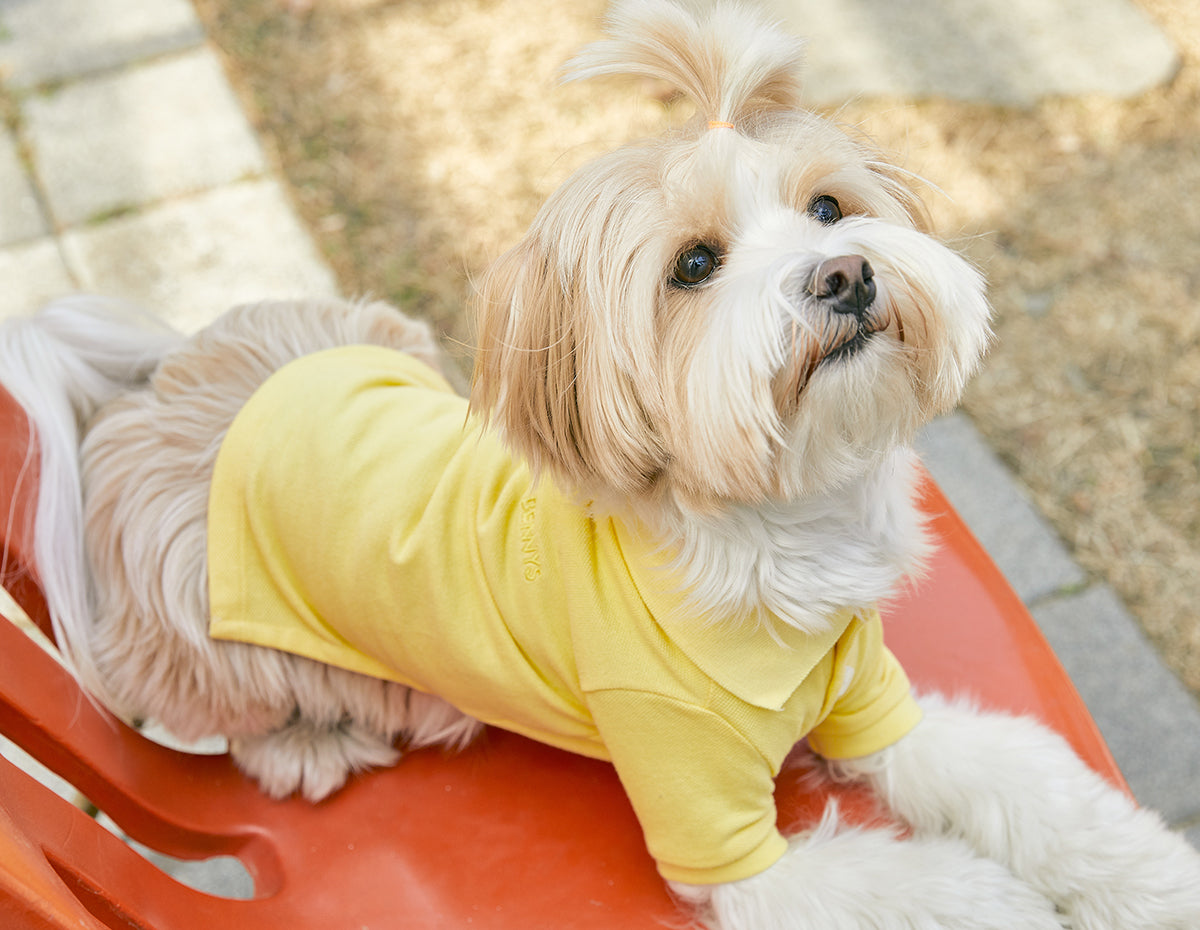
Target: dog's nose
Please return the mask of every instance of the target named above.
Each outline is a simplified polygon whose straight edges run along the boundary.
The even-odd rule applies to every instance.
[[[810,287],[811,292],[818,298],[826,302],[833,311],[861,316],[875,299],[876,293],[873,270],[868,260],[860,255],[846,255],[825,260],[816,268]]]

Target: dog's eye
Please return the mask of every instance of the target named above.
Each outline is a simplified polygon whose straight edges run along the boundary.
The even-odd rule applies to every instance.
[[[694,245],[684,250],[677,258],[673,274],[673,279],[677,284],[687,287],[698,285],[710,277],[716,269],[719,263],[716,255],[713,250],[703,245]]]
[[[808,208],[809,215],[824,225],[833,224],[842,218],[842,213],[838,201],[833,197],[822,195],[813,199]]]

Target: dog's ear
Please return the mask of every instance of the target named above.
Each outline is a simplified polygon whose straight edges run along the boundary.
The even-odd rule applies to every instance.
[[[576,350],[578,338],[566,307],[568,295],[544,260],[539,262],[528,239],[509,251],[489,271],[478,287],[476,316],[478,345],[470,398],[472,411],[499,428],[513,451],[529,460],[536,472],[550,463],[563,472],[579,478],[586,470],[577,393]]]
[[[664,458],[659,440],[640,401],[631,375],[617,362],[611,327],[588,299],[589,289],[574,269],[561,267],[535,231],[496,262],[479,285],[476,313],[478,346],[471,393],[471,410],[500,430],[511,450],[526,459],[536,474],[549,470],[563,485],[588,493],[615,492],[623,497],[647,491],[661,470]]]

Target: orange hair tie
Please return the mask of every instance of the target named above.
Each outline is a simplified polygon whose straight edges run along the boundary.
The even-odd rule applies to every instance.
[[[734,124],[730,122],[711,120],[708,123],[708,129],[717,129],[721,128],[734,129]]]

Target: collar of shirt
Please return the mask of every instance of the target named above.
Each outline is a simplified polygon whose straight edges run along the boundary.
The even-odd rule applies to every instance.
[[[721,687],[746,703],[768,710],[780,710],[818,663],[830,652],[856,616],[853,610],[844,610],[830,616],[827,629],[815,633],[797,629],[769,614],[737,619],[700,616],[670,570],[670,557],[618,522],[617,534],[628,568],[641,597],[664,633],[685,656]]]

